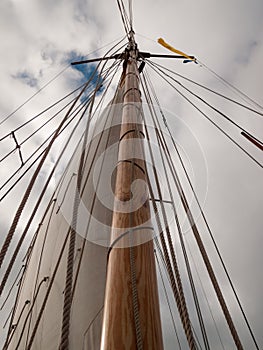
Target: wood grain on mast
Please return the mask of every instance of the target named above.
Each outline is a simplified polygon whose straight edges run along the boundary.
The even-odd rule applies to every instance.
[[[142,110],[139,86],[139,76],[137,64],[138,53],[132,32],[131,31],[128,49],[126,49],[127,57],[124,64],[124,69],[122,82],[123,88],[123,101],[122,122],[120,136],[118,162],[116,173],[115,198],[111,238],[111,247],[108,260],[102,336],[101,343],[101,350],[118,349],[140,349],[163,350],[161,326],[153,242],[153,231],[150,227],[150,211],[146,179],[146,173],[143,144]],[[138,208],[133,208],[138,204]]]

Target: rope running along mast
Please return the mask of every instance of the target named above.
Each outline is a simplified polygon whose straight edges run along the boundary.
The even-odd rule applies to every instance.
[[[152,230],[149,226],[145,227],[145,223],[150,221],[150,210],[146,182],[146,169],[144,157],[143,142],[144,137],[142,123],[141,101],[139,87],[139,74],[137,65],[138,53],[132,30],[129,35],[129,41],[124,62],[124,69],[121,84],[123,88],[123,99],[122,122],[120,134],[118,162],[116,174],[115,199],[112,227],[111,245],[108,260],[103,324],[101,346],[101,350],[110,349],[163,349],[157,283],[152,235]],[[131,192],[132,186],[138,179],[144,188],[138,188]],[[132,210],[138,204],[139,209]]]

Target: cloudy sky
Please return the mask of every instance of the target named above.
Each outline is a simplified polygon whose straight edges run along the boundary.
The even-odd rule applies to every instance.
[[[108,44],[120,39],[124,34],[116,1],[88,0],[0,0],[0,39],[1,47],[0,70],[0,122],[68,65],[69,58],[89,55],[102,55],[109,46],[104,49],[98,50]],[[162,86],[160,101],[186,123],[200,143],[207,166],[206,195],[204,202],[204,208],[218,244],[259,344],[263,347],[262,327],[263,321],[263,281],[261,267],[263,263],[262,252],[263,241],[262,232],[262,212],[263,202],[262,169],[239,150],[201,116],[196,113],[179,98],[176,99],[177,107],[172,104],[175,92],[170,89],[166,91]],[[194,54],[201,62],[262,105],[263,77],[263,2],[259,0],[186,1],[168,0],[134,1],[133,7],[136,38],[141,50],[162,53],[169,53],[156,43],[157,38],[162,37],[173,46],[190,54]],[[9,118],[0,128],[0,137],[12,129],[29,115],[33,115],[39,108],[62,96],[84,78],[80,73],[69,68],[56,82],[55,87],[49,86],[41,93],[41,100],[32,101],[21,111]],[[204,66],[192,64],[186,65],[163,60],[158,62],[241,101],[239,96],[218,81]],[[262,116],[257,115],[232,106],[221,100],[215,100],[211,99],[234,120],[262,140]],[[226,130],[250,153],[263,164],[262,152],[240,137],[238,131],[217,116],[213,118]],[[1,225],[5,232],[12,215],[12,201],[7,204],[1,203]],[[6,163],[1,169],[1,182],[17,164]],[[248,334],[244,332],[243,337],[248,349],[253,349]],[[8,143],[1,145],[1,155],[9,147]],[[172,129],[176,136],[176,124],[171,121]]]

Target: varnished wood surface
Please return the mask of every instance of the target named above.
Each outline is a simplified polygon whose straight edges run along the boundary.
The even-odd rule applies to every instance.
[[[156,272],[151,228],[149,201],[146,181],[143,142],[143,128],[141,123],[140,102],[140,93],[138,89],[138,73],[136,61],[131,59],[127,66],[126,76],[124,80],[125,87],[124,92],[124,103],[120,136],[119,152],[116,178],[114,211],[113,216],[111,241],[113,245],[109,255],[107,271],[107,279],[104,310],[104,317],[102,335],[101,350],[110,350],[137,349],[137,342],[135,325],[134,302],[133,298],[131,273],[135,270],[136,286],[136,292],[138,301],[139,323],[138,329],[141,334],[143,349],[156,350],[163,350]],[[133,262],[131,265],[131,257],[133,257]]]

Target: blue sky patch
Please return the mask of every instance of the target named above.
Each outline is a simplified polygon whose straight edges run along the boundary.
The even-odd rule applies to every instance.
[[[100,85],[102,82],[102,78],[101,78],[96,70],[97,64],[95,63],[87,63],[85,64],[76,65],[72,66],[72,69],[76,70],[81,73],[81,74],[80,78],[76,81],[77,85],[79,86],[85,83],[92,77],[90,84],[90,88],[88,89],[86,94],[84,94],[83,98],[80,100],[84,100],[85,98],[91,90],[92,89],[97,85],[99,81]],[[75,51],[70,51],[67,56],[66,61],[69,65],[72,62],[77,61],[81,61],[87,59],[87,57],[85,57],[79,54]],[[103,87],[101,87],[98,92],[99,93],[103,92]]]
[[[14,78],[19,80],[25,84],[31,87],[36,87],[38,85],[38,81],[32,74],[25,70],[25,71],[18,72],[17,74],[11,76]]]

